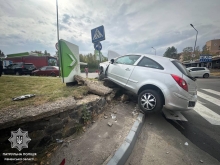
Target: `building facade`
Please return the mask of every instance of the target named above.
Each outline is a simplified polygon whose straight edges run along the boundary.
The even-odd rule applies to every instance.
[[[206,45],[207,49],[211,54],[220,55],[220,39],[214,39],[216,40],[211,40],[206,42]]]

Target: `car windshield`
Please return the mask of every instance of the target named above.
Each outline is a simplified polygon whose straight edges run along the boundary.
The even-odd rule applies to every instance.
[[[25,64],[25,66],[24,64],[25,68],[34,68],[36,67],[32,64]]]

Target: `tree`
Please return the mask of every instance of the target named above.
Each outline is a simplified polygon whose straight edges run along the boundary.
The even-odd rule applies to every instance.
[[[191,47],[187,47],[183,49],[183,54],[182,52],[183,56],[183,61],[187,61],[191,59],[192,57],[193,52],[193,48]]]
[[[201,52],[199,46],[197,46],[195,50],[195,55],[194,59],[199,59]]]
[[[44,55],[47,55],[48,54],[46,50],[44,51]]]
[[[0,50],[0,57],[5,57],[4,53]]]
[[[206,45],[204,45],[202,49],[202,54],[210,54],[210,53]]]
[[[176,59],[180,58],[179,57],[178,53],[177,55],[177,50],[173,45],[172,47],[168,47],[163,56],[166,57]]]

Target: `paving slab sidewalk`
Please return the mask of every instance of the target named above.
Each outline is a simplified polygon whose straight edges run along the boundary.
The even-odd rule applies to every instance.
[[[125,139],[132,127],[137,117],[137,115],[134,116],[132,113],[135,108],[135,103],[130,102],[126,104],[118,102],[109,104],[106,109],[96,120],[90,127],[86,129],[85,133],[73,139],[75,137],[70,137],[63,141],[70,141],[69,143],[63,142],[65,143],[61,144],[55,152],[51,154],[51,158],[48,162],[52,165],[59,164],[65,158],[65,165],[100,165],[104,163],[108,159],[113,156],[115,152],[121,145]],[[108,125],[109,121],[113,125],[111,126]],[[114,118],[115,115],[117,119],[113,119]]]

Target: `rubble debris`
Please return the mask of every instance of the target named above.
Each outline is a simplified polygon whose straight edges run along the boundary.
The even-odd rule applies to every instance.
[[[37,96],[34,94],[28,94],[26,95],[19,96],[11,99],[14,101],[17,101],[22,100],[33,97]]]
[[[63,143],[63,140],[59,139],[56,139],[57,143]]]
[[[112,119],[116,119],[116,115],[112,114],[111,115]]]
[[[105,119],[109,118],[107,117],[109,116],[104,116]]]
[[[78,84],[83,85],[87,85],[89,92],[94,93],[92,94],[96,94],[100,96],[104,96],[111,93],[114,90],[110,88],[105,86],[100,82],[98,81],[94,81],[88,80],[78,75],[75,75],[74,78],[78,83]]]
[[[129,99],[128,95],[124,94],[121,96],[121,101],[124,102],[128,100]]]
[[[188,146],[188,142],[185,142],[184,145]]]
[[[203,160],[200,160],[200,163],[203,163]]]
[[[135,109],[132,113],[132,116],[135,117],[139,114],[138,113]]]
[[[110,122],[108,122],[108,126],[112,127],[113,124]]]

